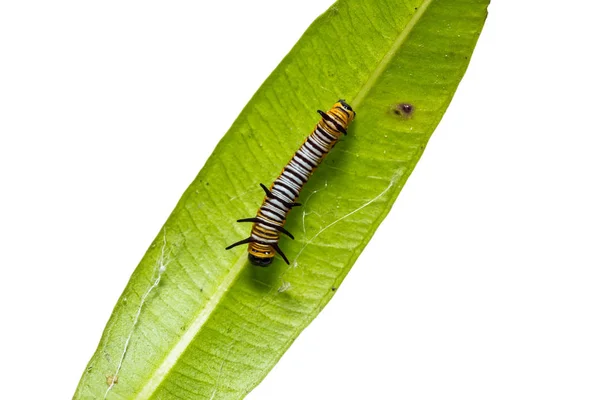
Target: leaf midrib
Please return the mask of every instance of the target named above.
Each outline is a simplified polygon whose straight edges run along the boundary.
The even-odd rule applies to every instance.
[[[161,383],[198,333],[213,312],[217,307],[223,297],[236,280],[237,277],[245,266],[247,258],[245,253],[242,253],[224,279],[206,304],[197,315],[176,344],[153,374],[146,384],[137,395],[135,399],[147,399],[151,396]]]
[[[223,297],[227,293],[246,264],[246,254],[242,253],[206,305],[201,310],[172,349],[165,357],[163,361],[134,399],[149,399],[173,367],[217,307]],[[387,53],[383,57],[351,103],[354,108],[358,108],[371,89],[376,83],[406,40],[414,27],[418,23],[433,0],[425,0],[398,36]]]
[[[366,96],[388,66],[392,60],[393,57],[398,51],[407,38],[411,31],[421,18],[433,0],[424,0],[422,4],[405,27],[400,33],[392,45],[389,51],[386,53],[370,76],[354,98],[351,103],[354,108],[358,108]]]

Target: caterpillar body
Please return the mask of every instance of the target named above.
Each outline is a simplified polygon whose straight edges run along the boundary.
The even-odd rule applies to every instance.
[[[278,245],[280,234],[284,234],[294,239],[293,235],[283,228],[288,214],[293,207],[300,206],[296,201],[302,188],[324,158],[334,146],[342,135],[346,135],[346,130],[356,115],[352,108],[343,100],[338,100],[328,112],[317,110],[321,117],[315,128],[269,188],[262,184],[259,184],[266,193],[262,204],[258,210],[256,217],[241,219],[237,222],[252,222],[253,224],[250,237],[228,246],[226,250],[244,244],[248,244],[248,259],[252,264],[265,267],[272,263],[275,253],[279,254],[289,266],[289,261]]]

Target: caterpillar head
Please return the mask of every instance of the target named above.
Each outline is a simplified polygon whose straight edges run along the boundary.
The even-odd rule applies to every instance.
[[[248,260],[254,265],[262,267],[265,267],[271,264],[273,260],[273,256],[266,258],[256,256],[250,253],[248,255]]]
[[[248,260],[254,265],[258,266],[265,267],[272,263],[275,252],[272,246],[260,243],[253,242],[249,244],[248,251]]]

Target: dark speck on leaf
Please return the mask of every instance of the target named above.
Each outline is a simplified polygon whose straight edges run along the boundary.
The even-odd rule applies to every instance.
[[[336,291],[337,289],[337,287],[332,287],[331,289],[332,291]]]
[[[408,103],[399,103],[394,106],[393,111],[396,115],[398,115],[402,116],[406,118],[411,117],[414,112],[414,107],[412,104]]]

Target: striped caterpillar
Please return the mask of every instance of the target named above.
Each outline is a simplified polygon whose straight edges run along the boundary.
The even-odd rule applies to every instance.
[[[265,267],[271,264],[276,251],[289,266],[289,261],[278,245],[279,238],[282,233],[294,239],[293,235],[283,228],[288,214],[292,207],[301,206],[296,201],[302,188],[324,158],[334,146],[342,134],[346,135],[346,129],[355,116],[353,109],[343,100],[339,100],[328,112],[317,111],[322,117],[315,128],[269,188],[264,185],[260,184],[265,193],[265,198],[255,217],[237,220],[237,222],[252,222],[253,224],[250,237],[228,246],[226,250],[248,243],[248,259],[252,264]]]

